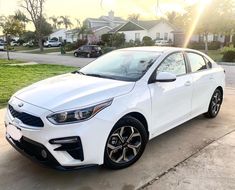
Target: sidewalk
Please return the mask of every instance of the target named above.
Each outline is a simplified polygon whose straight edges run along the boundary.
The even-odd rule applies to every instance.
[[[184,162],[173,168],[167,173],[163,175],[154,181],[151,182],[153,183],[148,185],[143,189],[154,190],[158,189],[165,190],[187,190],[191,189],[200,190],[229,190],[235,189],[235,132],[232,132],[209,145],[199,152]]]

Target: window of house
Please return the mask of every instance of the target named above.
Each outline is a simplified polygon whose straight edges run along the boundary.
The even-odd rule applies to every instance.
[[[199,42],[204,42],[204,35],[200,34],[199,37]]]
[[[159,40],[160,38],[160,33],[158,31],[156,34],[156,39]]]
[[[168,33],[164,33],[164,40],[168,40]]]
[[[213,37],[213,41],[216,42],[218,41],[218,36],[219,38],[218,34],[214,34]]]
[[[158,68],[157,73],[157,74],[161,72],[169,72],[176,75],[177,76],[181,75],[186,74],[186,66],[183,54],[180,51],[179,53],[175,53],[168,56],[161,64]]]
[[[135,33],[135,41],[140,40],[140,33]]]
[[[207,69],[207,67],[206,63],[204,59],[201,55],[194,53],[190,53],[192,52],[188,53],[187,54],[190,64],[192,73],[193,72],[196,72],[202,70]]]

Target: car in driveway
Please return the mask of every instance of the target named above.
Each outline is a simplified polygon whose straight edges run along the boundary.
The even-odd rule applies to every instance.
[[[170,46],[173,44],[171,43],[167,40],[156,40],[155,43],[156,46]]]
[[[10,144],[19,151],[43,163],[57,168],[70,169],[74,167],[81,167],[104,164],[107,168],[118,169],[128,167],[137,161],[143,153],[146,145],[149,140],[203,113],[208,118],[216,118],[222,104],[225,84],[225,73],[223,68],[218,65],[208,56],[198,51],[187,49],[164,47],[139,47],[116,50],[102,56],[80,70],[54,77],[38,82],[15,93],[9,100],[5,119],[6,137]]]
[[[74,56],[77,57],[81,56],[89,58],[92,57],[98,57],[102,55],[102,51],[100,47],[101,46],[95,45],[84,45],[80,47],[76,50],[75,49]]]
[[[58,47],[62,45],[62,43],[60,41],[56,40],[49,40],[45,42],[44,43],[44,47]]]
[[[0,41],[0,51],[4,51],[5,49],[5,43],[1,43]]]

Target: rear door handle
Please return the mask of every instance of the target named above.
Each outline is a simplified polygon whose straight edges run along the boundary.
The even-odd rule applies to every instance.
[[[184,85],[186,86],[190,86],[191,84],[190,80],[189,82],[188,80],[187,83],[186,81]]]

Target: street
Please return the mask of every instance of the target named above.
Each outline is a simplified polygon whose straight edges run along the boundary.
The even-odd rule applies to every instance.
[[[227,86],[223,105],[217,118],[213,119],[206,119],[202,115],[177,127],[150,141],[147,146],[146,150],[140,160],[135,164],[129,168],[117,171],[108,170],[102,167],[97,167],[65,172],[47,168],[31,161],[24,157],[11,147],[5,139],[5,131],[3,121],[3,117],[5,109],[0,110],[0,180],[0,189],[44,189],[82,189],[86,190],[99,189],[118,189],[129,190],[141,188],[142,189],[227,189],[235,189],[235,175],[234,146],[230,146],[231,142],[234,145],[235,127],[235,114],[234,110],[235,104],[235,66],[223,66],[226,71],[226,78]],[[36,61],[40,63],[55,63],[82,67],[88,63],[90,59],[53,55],[43,55],[15,53],[11,53],[12,58],[16,57],[20,60],[22,55],[24,60]],[[222,158],[226,155],[227,156],[225,161],[218,160],[218,157]],[[220,175],[215,175],[220,171],[225,171]],[[224,168],[228,169],[231,166],[230,170],[226,173]],[[207,165],[211,167],[211,170],[205,168]],[[223,144],[223,150],[219,145]],[[211,181],[204,180],[204,177]],[[228,154],[229,150],[232,153]],[[229,147],[225,144],[229,144]]]
[[[16,59],[28,62],[35,62],[43,64],[54,64],[72,66],[79,67],[83,67],[89,63],[93,60],[95,59],[91,58],[79,58],[72,56],[61,55],[43,54],[22,53],[17,52],[10,52],[10,55],[11,59]],[[7,58],[6,53],[7,52],[1,52],[0,50],[0,58]]]

